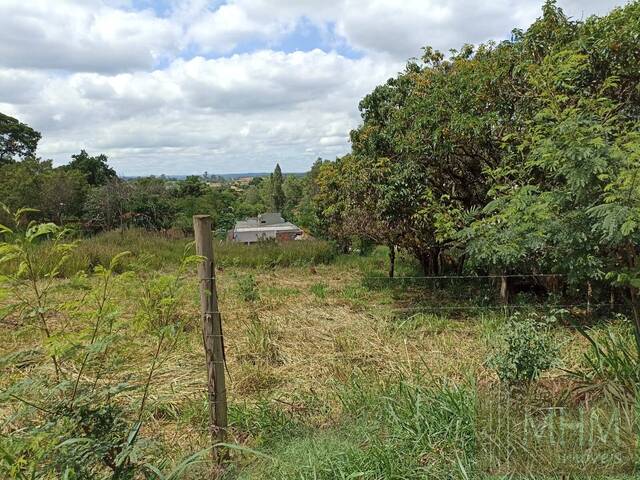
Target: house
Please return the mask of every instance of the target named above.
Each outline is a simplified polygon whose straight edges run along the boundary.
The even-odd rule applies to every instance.
[[[233,241],[249,244],[267,240],[286,241],[300,239],[304,233],[300,228],[293,224],[284,220],[280,213],[271,212],[258,215],[258,217],[245,219],[236,223],[232,231],[229,232],[229,239]]]

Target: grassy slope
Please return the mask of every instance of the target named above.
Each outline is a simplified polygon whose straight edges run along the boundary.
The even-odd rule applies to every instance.
[[[518,442],[497,428],[491,415],[508,412],[519,419],[523,409],[498,400],[496,377],[484,366],[488,342],[502,317],[491,310],[448,312],[448,317],[435,314],[415,314],[406,308],[418,304],[442,305],[444,296],[419,286],[392,288],[388,285],[367,288],[362,276],[384,275],[386,254],[381,248],[368,258],[343,256],[328,264],[308,265],[330,260],[319,245],[319,255],[311,261],[284,261],[287,266],[252,268],[252,250],[241,250],[235,256],[223,251],[218,253],[225,268],[218,273],[228,361],[231,441],[267,454],[270,459],[236,451],[228,478],[470,478],[527,469],[528,450],[493,449],[490,442]],[[151,396],[152,413],[145,425],[145,433],[159,440],[159,447],[169,459],[177,459],[208,445],[203,356],[200,336],[196,279],[184,290],[179,314],[190,321],[184,335],[155,378]],[[132,277],[121,276],[116,291],[122,320],[131,322],[126,333],[131,340],[131,359],[118,373],[142,380],[145,370],[139,364],[153,352],[153,338],[135,327],[135,312],[139,286]],[[104,249],[148,251],[157,254],[158,268],[175,269],[184,241],[139,238],[120,244],[115,237],[83,244],[78,251],[104,253]],[[579,410],[564,393],[567,386],[557,370],[548,374],[525,400],[531,411],[540,412],[553,406]],[[38,343],[31,329],[7,323],[0,324],[0,352],[23,350]],[[563,367],[574,367],[586,345],[576,333],[564,327],[556,333],[563,344]],[[47,362],[27,369],[14,369],[0,380],[0,388],[19,377],[33,375],[51,368]],[[557,472],[558,451],[548,450],[534,468]],[[250,273],[255,280],[260,298],[250,301],[241,286]],[[83,292],[64,281],[57,294],[72,299]],[[599,462],[594,457],[583,468],[596,473]],[[409,261],[399,266],[400,273],[410,273],[414,266]]]

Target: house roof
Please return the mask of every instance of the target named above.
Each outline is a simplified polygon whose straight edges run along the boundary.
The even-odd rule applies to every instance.
[[[302,231],[299,227],[295,225],[290,222],[285,222],[274,224],[269,225],[261,224],[249,224],[245,221],[240,221],[236,223],[234,230],[236,233],[249,232],[288,231],[296,231],[294,232]]]
[[[258,215],[258,221],[262,224],[273,225],[282,223],[286,223],[284,219],[281,214],[282,213],[276,212],[269,212]]]
[[[258,217],[250,218],[236,222],[234,229],[234,232],[239,233],[258,232],[280,232],[284,231],[295,232],[302,232],[302,229],[290,222],[285,221],[279,212],[269,212],[258,215]]]

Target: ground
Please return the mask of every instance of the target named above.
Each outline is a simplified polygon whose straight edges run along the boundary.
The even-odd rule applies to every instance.
[[[369,256],[339,255],[328,263],[250,267],[223,261],[217,273],[227,359],[231,457],[223,475],[229,478],[501,478],[510,473],[556,474],[559,468],[580,478],[580,472],[625,475],[634,469],[635,429],[627,437],[617,429],[620,447],[607,450],[597,439],[589,444],[593,451],[583,456],[586,446],[575,447],[575,431],[562,440],[565,455],[558,455],[558,440],[542,441],[555,421],[548,412],[566,412],[565,421],[576,423],[584,411],[598,411],[610,419],[614,407],[590,407],[573,391],[573,381],[565,371],[579,369],[589,343],[569,324],[554,326],[554,338],[561,347],[559,363],[525,391],[507,393],[486,361],[497,329],[504,323],[505,313],[499,306],[484,304],[469,296],[450,293],[456,288],[376,278],[386,271],[386,252],[379,248]],[[193,268],[188,267],[178,292],[174,316],[180,320],[180,331],[170,348],[163,348],[150,386],[142,433],[169,465],[208,446],[205,363],[201,337],[197,282]],[[126,380],[143,384],[159,338],[146,329],[140,305],[147,288],[134,273],[115,276],[112,299],[124,353],[110,381]],[[92,276],[79,280],[59,279],[51,296],[64,299],[68,310],[51,318],[53,330],[82,331],[82,308],[89,308],[85,289],[99,280]],[[38,351],[42,338],[37,329],[14,315],[0,324],[0,350],[5,358],[18,351]],[[16,381],[52,374],[52,364],[41,359],[21,366],[12,365],[0,381],[3,390]],[[167,261],[156,268],[170,277],[178,268],[178,261]],[[415,274],[413,262],[400,259],[399,276]],[[204,478],[206,467],[195,466],[187,478]],[[130,403],[140,402],[140,388],[123,396]],[[476,284],[472,291],[491,291],[496,287],[488,279],[480,290]],[[78,371],[77,363],[68,363],[66,374],[71,377]],[[3,407],[7,416],[16,404]],[[533,442],[522,440],[533,432]],[[606,319],[606,328],[618,328]]]

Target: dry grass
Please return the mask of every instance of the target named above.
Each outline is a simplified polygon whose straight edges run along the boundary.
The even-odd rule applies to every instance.
[[[231,441],[254,447],[260,431],[242,425],[241,413],[252,406],[268,404],[269,410],[285,412],[293,418],[303,418],[306,427],[324,430],[336,426],[344,412],[337,392],[354,378],[369,378],[373,383],[384,384],[408,378],[423,378],[426,385],[434,378],[446,378],[457,383],[473,382],[482,391],[489,392],[496,388],[497,378],[484,364],[495,316],[480,317],[457,315],[453,318],[434,315],[413,316],[394,310],[415,301],[416,291],[395,292],[389,289],[362,288],[362,273],[359,266],[341,262],[333,265],[286,267],[268,270],[230,267],[218,272],[218,284],[225,339],[229,377],[227,385],[234,427],[231,431]],[[175,461],[188,453],[206,447],[208,442],[204,360],[199,322],[197,282],[194,275],[182,292],[178,314],[184,321],[184,330],[174,349],[162,358],[162,364],[153,380],[144,434],[158,441],[165,456]],[[153,337],[134,327],[141,288],[133,277],[120,276],[115,293],[121,322],[129,341],[128,356],[116,374],[142,384],[155,345]],[[41,342],[35,329],[21,325],[18,319],[6,317],[0,325],[0,355],[36,348]],[[20,367],[13,367],[0,378],[0,390],[18,379],[52,374],[51,367],[41,353]],[[569,330],[563,330],[560,337],[565,344],[563,364],[570,367],[576,365],[586,346],[582,338]],[[245,301],[238,291],[238,282],[247,272],[254,276],[259,293],[259,300]],[[80,328],[77,312],[70,310],[54,320],[53,330]],[[62,280],[56,294],[70,303],[81,298],[84,290],[69,288],[69,280]],[[557,371],[546,376],[541,385],[556,385]],[[140,392],[133,391],[125,400],[139,403]],[[238,410],[238,419],[233,418],[234,405]],[[70,375],[75,367],[68,366]]]

